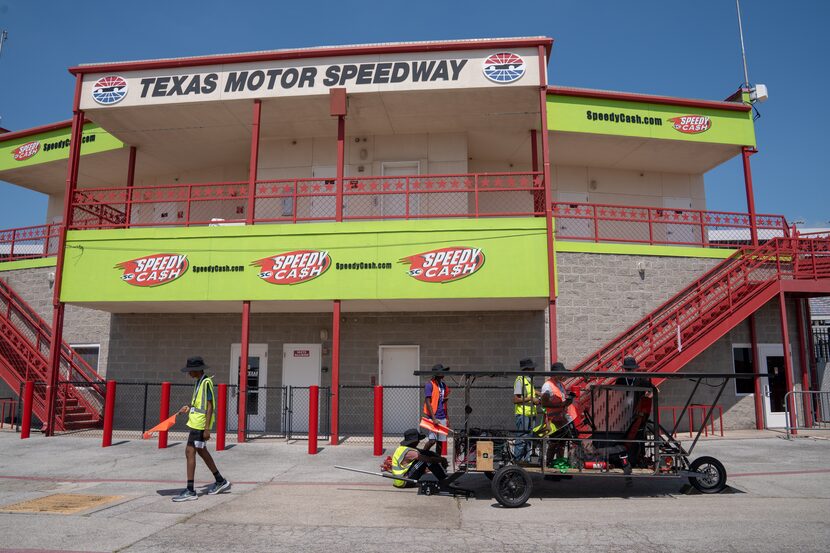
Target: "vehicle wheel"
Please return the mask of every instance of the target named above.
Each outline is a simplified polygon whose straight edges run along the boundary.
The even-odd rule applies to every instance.
[[[513,465],[509,465],[501,468],[495,472],[491,486],[492,493],[498,502],[503,506],[509,508],[520,507],[526,503],[532,491],[532,481],[530,476],[523,468]]]
[[[699,472],[704,476],[697,476],[689,477],[690,484],[702,493],[710,494],[721,492],[726,486],[727,475],[724,467],[718,460],[712,457],[705,456],[695,459],[690,466],[690,471]]]

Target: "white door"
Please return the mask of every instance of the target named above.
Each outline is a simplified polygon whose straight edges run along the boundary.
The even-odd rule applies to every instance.
[[[380,195],[380,207],[381,215],[388,216],[406,216],[406,194],[386,194]],[[420,174],[420,162],[416,161],[410,162],[382,162],[382,176],[412,176]],[[410,194],[409,199],[409,215],[417,215],[420,213],[420,194]],[[416,178],[410,185],[417,188],[418,182]],[[455,194],[441,194],[442,197],[447,196],[447,199]]]
[[[701,228],[699,224],[691,224],[693,221],[691,214],[686,214],[691,208],[692,203],[690,198],[668,197],[663,197],[663,206],[666,210],[665,216],[668,221],[679,221],[678,223],[666,223],[666,242],[674,244],[700,244],[702,240],[701,233]],[[689,224],[682,224],[681,221],[688,221]]]
[[[267,386],[267,344],[249,344],[247,380],[247,395],[246,410],[248,415],[247,422],[247,428],[252,431],[266,431],[266,412],[267,392],[258,389]],[[234,430],[238,428],[238,379],[241,360],[241,344],[232,344],[230,365],[229,369],[231,389],[227,414],[228,422],[228,428]]]
[[[413,374],[419,367],[419,346],[379,346],[379,382],[384,388],[384,434],[391,435],[403,434],[406,430],[417,426],[420,418],[420,398],[419,377]],[[412,388],[394,388],[394,386],[412,386]]]
[[[309,410],[309,394],[308,387],[314,385],[319,386],[321,382],[321,344],[283,344],[283,361],[282,386],[296,388],[292,390],[290,399],[291,413],[291,432],[308,432]],[[322,396],[319,400],[322,404]]]
[[[334,186],[331,193],[317,197],[307,197],[298,199],[298,217],[302,217],[321,218],[334,220],[336,217],[336,182],[337,170],[336,166],[312,166],[312,177],[316,179],[324,179],[328,182],[333,182]],[[308,206],[305,210],[300,208],[304,205]]]
[[[574,208],[570,212],[566,206],[561,208],[564,213],[555,219],[555,224],[556,238],[565,240],[572,239],[593,239],[595,231],[594,226],[593,216],[591,211],[585,211],[586,206],[577,206],[577,204],[585,204],[588,200],[588,194],[580,192],[558,192],[556,201],[559,202],[574,204]],[[579,209],[579,215],[576,214],[576,209]]]
[[[785,407],[785,398],[787,390],[785,365],[783,353],[783,347],[779,344],[759,344],[760,372],[770,374],[769,378],[761,378],[760,382],[765,411],[767,428],[783,428],[787,426]]]

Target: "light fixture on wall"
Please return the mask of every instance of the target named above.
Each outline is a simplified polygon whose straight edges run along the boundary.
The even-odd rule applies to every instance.
[[[637,263],[637,269],[641,280],[644,280],[645,276],[645,268],[644,263],[641,261]]]
[[[328,331],[326,328],[322,328],[324,329],[321,329],[319,334],[320,338],[321,341],[325,341],[328,340],[328,335],[329,337]]]
[[[592,190],[597,190],[598,184],[597,186],[597,182],[595,179],[591,179],[589,183],[589,189]]]
[[[359,152],[359,156],[361,160],[366,160],[368,157],[368,150],[365,148],[361,148]]]

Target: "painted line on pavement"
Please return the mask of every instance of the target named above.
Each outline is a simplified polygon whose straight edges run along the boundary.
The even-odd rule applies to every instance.
[[[814,470],[792,471],[768,472],[744,473],[729,474],[728,477],[731,478],[742,477],[765,476],[794,475],[803,475],[825,473],[830,473],[830,469],[818,469]]]
[[[63,478],[59,477],[24,476],[0,475],[0,479],[30,481],[41,481],[61,483],[140,483],[181,484],[181,480],[141,479],[83,479],[67,477]],[[231,480],[232,484],[237,485],[259,485],[261,484],[271,486],[345,486],[354,485],[387,487],[388,483],[345,482],[341,481],[330,482],[326,481],[305,482],[281,481],[276,482],[262,481],[241,481]],[[207,485],[214,482],[196,482],[197,486]],[[0,549],[0,553],[4,553],[4,550]]]

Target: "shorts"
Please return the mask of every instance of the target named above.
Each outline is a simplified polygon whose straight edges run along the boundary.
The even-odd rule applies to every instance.
[[[197,430],[191,429],[188,435],[187,445],[197,447],[196,441],[201,443],[199,444],[205,444],[203,436],[203,430]],[[204,445],[200,447],[205,447]]]
[[[445,442],[448,440],[446,435],[434,432],[429,432],[427,436],[428,440],[440,442]],[[436,418],[437,423],[446,426],[447,424],[447,418]]]

